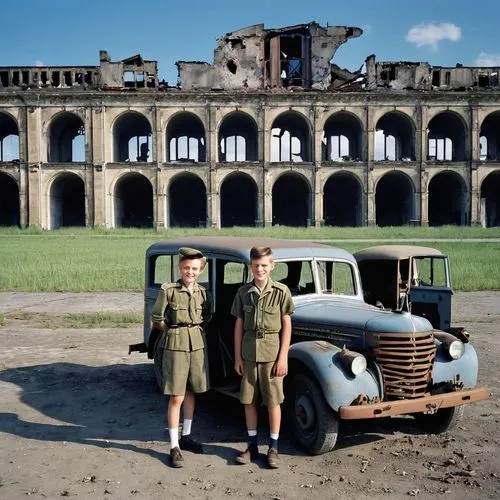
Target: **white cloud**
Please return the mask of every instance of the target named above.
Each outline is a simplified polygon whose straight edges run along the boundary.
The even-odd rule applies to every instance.
[[[478,66],[485,67],[492,66],[496,66],[496,67],[500,66],[500,54],[493,54],[489,53],[481,52],[477,58],[476,57],[475,65]]]
[[[443,40],[458,41],[461,37],[461,28],[455,24],[449,23],[428,23],[426,24],[420,24],[413,27],[409,30],[406,36],[406,40],[409,42],[414,43],[419,47],[429,45],[436,51],[438,47],[438,42]]]
[[[37,67],[41,67],[45,66],[43,62],[44,61],[38,60],[37,61],[36,59],[35,64]]]

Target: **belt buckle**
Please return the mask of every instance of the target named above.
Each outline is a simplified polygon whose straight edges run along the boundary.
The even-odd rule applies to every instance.
[[[262,330],[257,330],[257,339],[263,339],[264,337],[264,331]]]

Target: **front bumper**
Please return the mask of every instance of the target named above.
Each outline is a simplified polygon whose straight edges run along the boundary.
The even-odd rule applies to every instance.
[[[485,387],[473,389],[457,391],[435,395],[425,396],[420,398],[381,402],[372,404],[365,404],[340,407],[339,412],[340,419],[345,420],[377,418],[415,413],[421,413],[432,414],[443,408],[453,407],[464,404],[468,404],[488,398],[488,389]]]

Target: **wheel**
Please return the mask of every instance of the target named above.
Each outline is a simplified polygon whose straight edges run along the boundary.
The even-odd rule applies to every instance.
[[[338,434],[339,423],[336,413],[326,404],[321,390],[316,381],[310,376],[306,374],[295,374],[288,385],[287,410],[289,423],[291,424],[293,434],[300,448],[312,455],[318,455],[332,450],[335,446]]]
[[[162,394],[164,390],[163,365],[163,360],[164,346],[166,338],[166,335],[160,335],[157,339],[153,348],[154,369],[156,381],[158,388]]]
[[[434,414],[415,414],[414,417],[419,428],[428,433],[438,434],[454,428],[461,420],[464,414],[465,409],[465,405],[459,405],[459,406],[441,409]]]

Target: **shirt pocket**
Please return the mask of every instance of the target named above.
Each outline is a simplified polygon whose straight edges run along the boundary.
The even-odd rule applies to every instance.
[[[279,305],[269,305],[264,308],[264,327],[266,331],[281,331],[281,313]]]
[[[168,306],[171,312],[171,316],[172,324],[176,325],[179,324],[188,324],[192,322],[189,315],[189,311],[187,306],[179,303],[172,303]]]
[[[244,321],[244,329],[247,330],[254,330],[256,325],[255,324],[255,318],[254,309],[253,305],[243,305]]]

